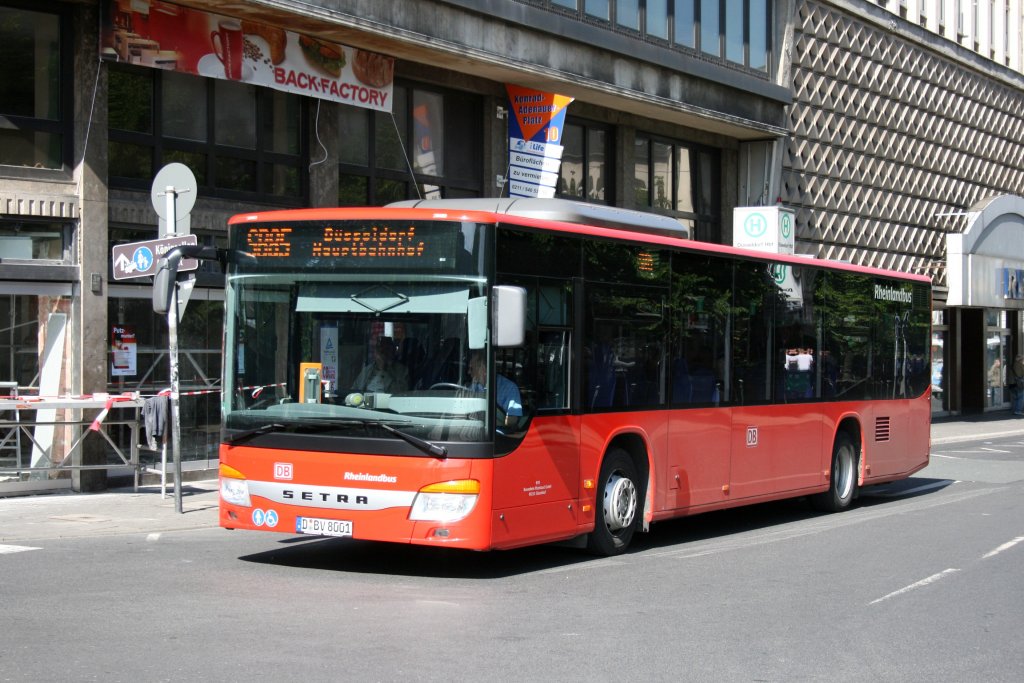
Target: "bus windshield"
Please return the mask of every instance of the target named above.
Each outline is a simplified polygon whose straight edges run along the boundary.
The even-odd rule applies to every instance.
[[[332,223],[309,221],[284,225],[252,224],[233,227],[232,244],[256,257],[228,274],[227,307],[226,381],[224,407],[228,443],[245,435],[277,431],[371,437],[453,442],[486,440],[493,418],[484,378],[471,376],[471,356],[487,357],[487,309],[483,227],[473,223],[419,221],[395,224],[379,221]]]

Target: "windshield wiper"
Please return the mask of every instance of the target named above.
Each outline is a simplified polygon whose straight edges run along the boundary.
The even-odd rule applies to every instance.
[[[408,443],[430,455],[441,458],[445,458],[448,453],[447,448],[416,437],[397,429],[389,424],[381,422],[380,427],[404,440]]]
[[[261,426],[249,429],[229,435],[223,439],[227,443],[235,443],[246,440],[253,437],[272,432],[281,431],[287,429],[286,425],[279,423],[270,423]]]
[[[333,427],[360,424],[365,427],[377,426],[394,435],[426,453],[435,457],[444,458],[449,453],[447,448],[419,438],[400,430],[388,423],[379,421],[349,418],[337,420],[314,418],[314,423],[325,429],[329,429]],[[398,424],[409,424],[406,420]]]

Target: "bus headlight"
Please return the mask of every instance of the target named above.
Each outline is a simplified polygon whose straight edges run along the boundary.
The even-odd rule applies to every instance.
[[[410,521],[455,522],[471,514],[479,496],[480,486],[477,480],[455,480],[422,487],[413,502],[409,515]]]
[[[223,500],[228,503],[245,507],[251,507],[251,503],[247,481],[242,473],[229,466],[222,464],[219,466],[220,482],[220,495]]]

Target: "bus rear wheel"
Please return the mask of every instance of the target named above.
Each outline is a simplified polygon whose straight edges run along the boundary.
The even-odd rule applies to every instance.
[[[600,487],[597,504],[595,527],[588,537],[587,548],[592,553],[604,556],[618,555],[624,552],[630,543],[639,521],[640,499],[640,490],[636,466],[626,451],[618,448],[609,451],[602,464],[599,479]]]
[[[850,506],[857,492],[858,450],[852,438],[845,432],[840,432],[836,438],[833,450],[829,491],[811,497],[811,503],[816,509],[829,512],[835,512],[843,510]]]

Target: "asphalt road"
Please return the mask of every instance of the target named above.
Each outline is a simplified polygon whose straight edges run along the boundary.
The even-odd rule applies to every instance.
[[[660,523],[625,556],[598,560],[571,549],[549,546],[502,553],[474,554],[202,527],[45,538],[1,545],[0,680],[151,681],[345,680],[362,681],[426,680],[542,681],[644,680],[671,681],[1018,681],[1024,671],[1024,571],[1024,438],[936,445],[930,467],[905,482],[864,491],[855,509],[834,516],[813,512],[803,500],[790,501]]]

